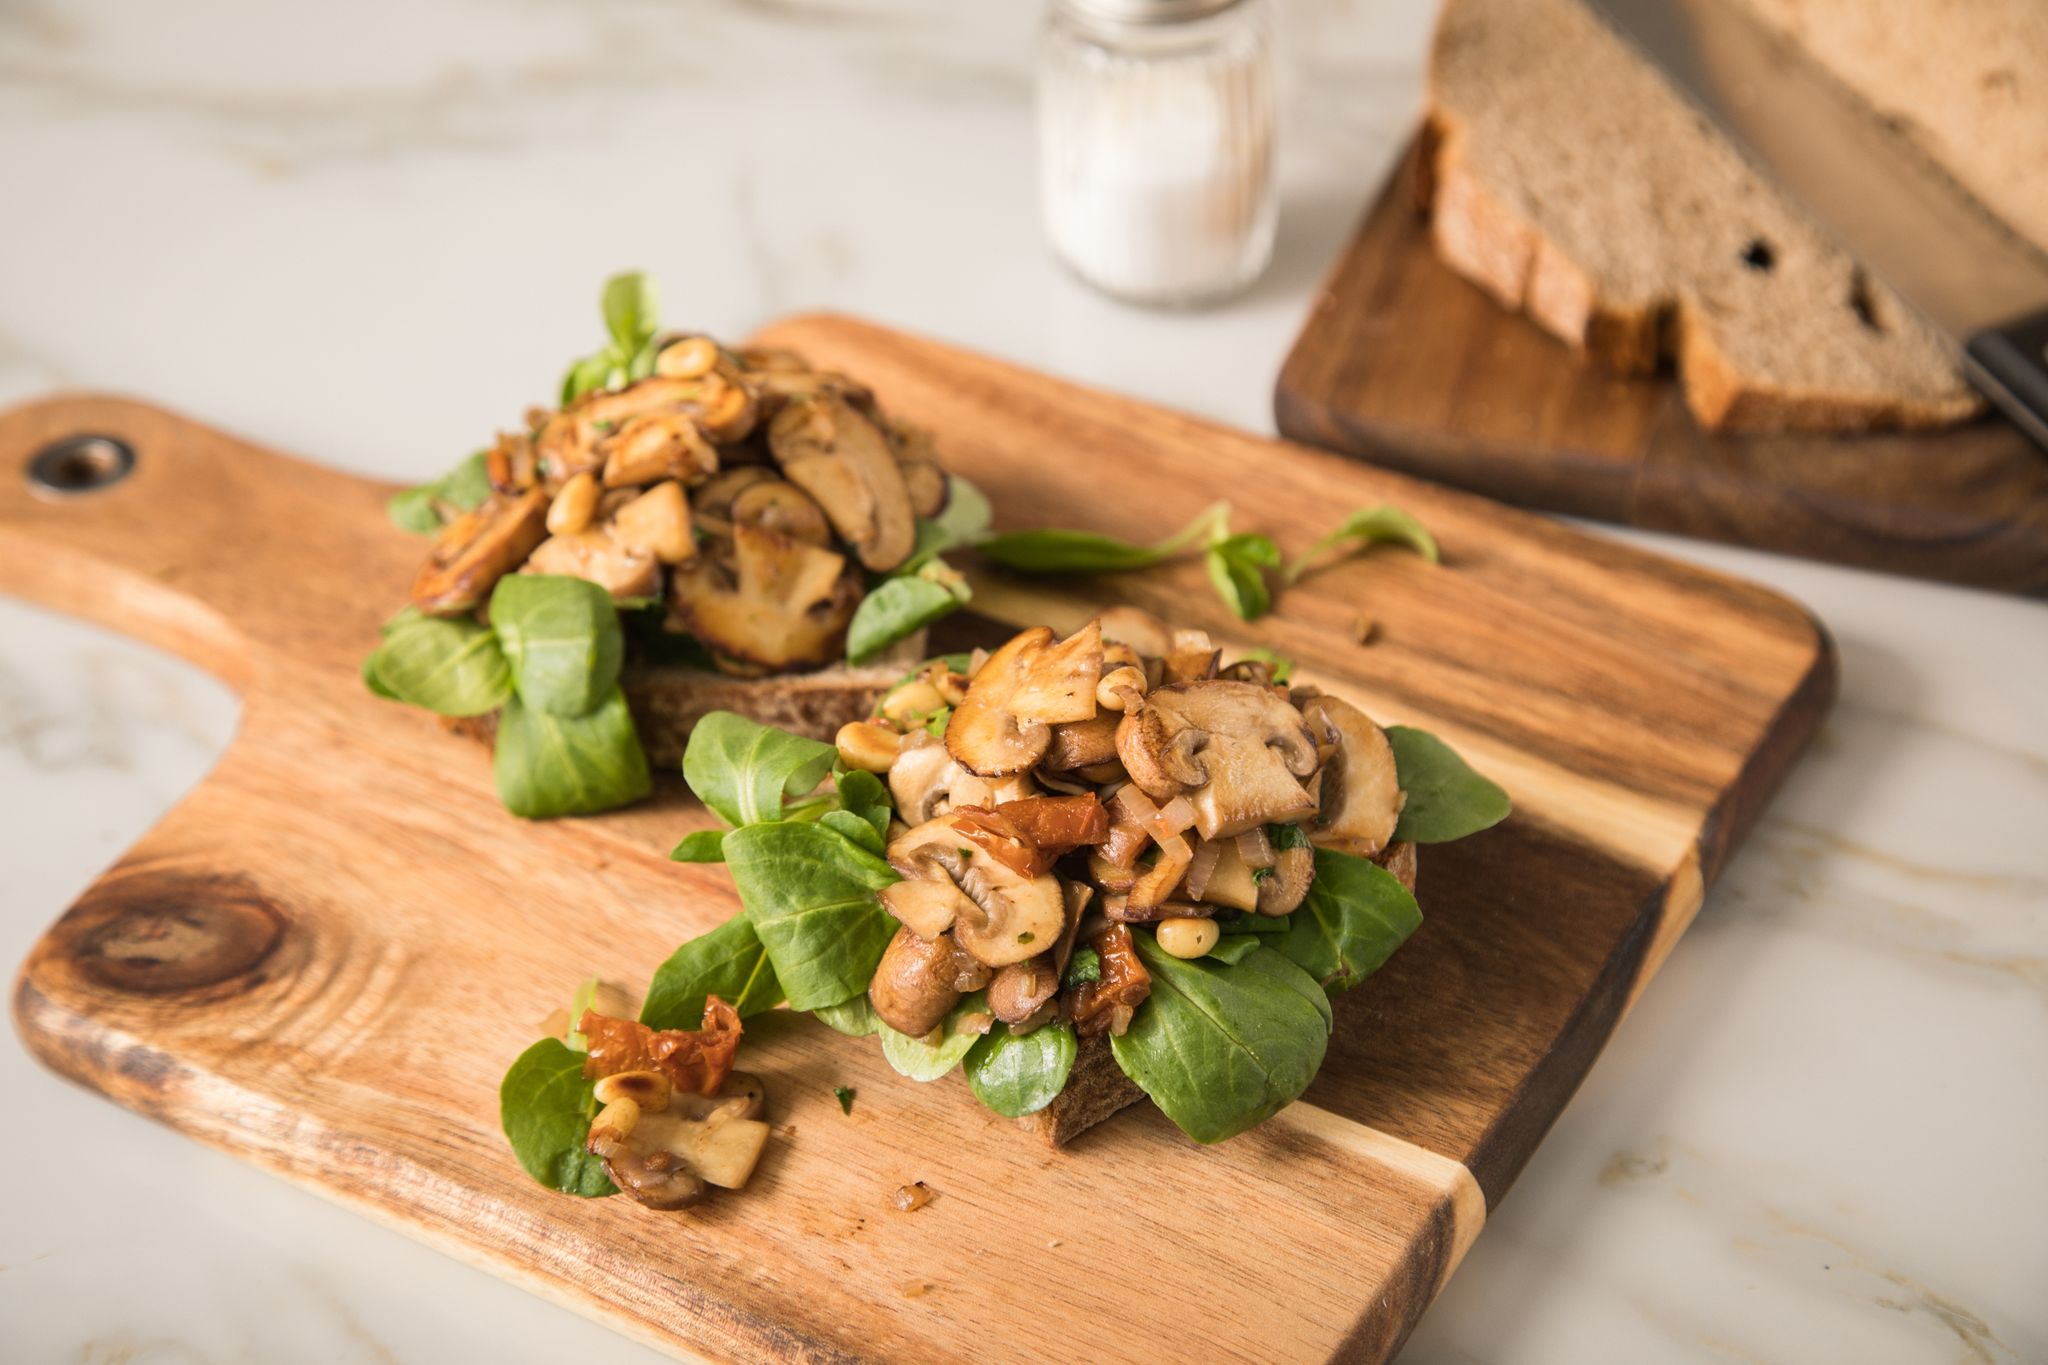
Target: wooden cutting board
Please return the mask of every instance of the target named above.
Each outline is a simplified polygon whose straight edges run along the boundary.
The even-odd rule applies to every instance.
[[[1507,825],[1421,858],[1422,929],[1353,1000],[1363,1019],[1338,1042],[1309,1097],[1251,1135],[1201,1150],[1149,1108],[1122,1116],[1058,1155],[976,1105],[957,1077],[929,1088],[895,1077],[874,1047],[785,1014],[750,1023],[744,1065],[766,1076],[778,1136],[750,1188],[681,1216],[545,1193],[518,1170],[498,1134],[496,1086],[504,1068],[586,973],[636,989],[671,948],[737,909],[722,869],[669,863],[665,851],[705,817],[673,781],[651,804],[597,819],[524,825],[497,807],[484,754],[417,712],[370,698],[356,672],[423,548],[383,520],[384,487],[273,454],[154,408],[108,398],[64,398],[0,415],[0,588],[159,644],[219,673],[244,694],[242,728],[216,770],[58,920],[23,967],[12,997],[17,1028],[45,1063],[119,1101],[679,1355],[818,1360],[1379,1359],[1391,1354],[1466,1250],[1821,719],[1836,676],[1829,641],[1799,606],[1756,588],[1337,457],[1267,441],[846,319],[807,316],[766,334],[871,381],[894,411],[934,428],[947,461],[993,495],[1003,525],[1076,524],[1152,538],[1227,494],[1243,529],[1263,526],[1296,550],[1354,505],[1398,501],[1436,530],[1445,564],[1386,553],[1312,577],[1255,626],[1227,616],[1192,563],[1056,590],[984,579],[977,605],[1007,621],[1079,622],[1096,602],[1131,599],[1240,644],[1270,645],[1380,716],[1434,728],[1517,797]],[[83,431],[120,437],[138,456],[124,482],[57,502],[33,499],[18,471],[45,443]],[[921,1178],[938,1198],[912,1215],[888,1207],[891,1191]],[[1362,611],[1379,623],[1370,646],[1352,640]]]
[[[2008,424],[1991,417],[1939,433],[1725,438],[1700,431],[1670,378],[1626,379],[1606,373],[1439,262],[1413,193],[1412,155],[1391,178],[1327,280],[1276,384],[1276,418],[1282,434],[1521,505],[1909,575],[2038,596],[2048,594],[2048,458]]]

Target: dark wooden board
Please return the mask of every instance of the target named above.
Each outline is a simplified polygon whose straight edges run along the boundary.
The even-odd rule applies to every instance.
[[[812,316],[773,327],[767,337],[869,380],[894,411],[931,427],[949,465],[984,485],[1007,527],[1064,522],[1152,537],[1221,494],[1294,551],[1350,505],[1398,501],[1430,523],[1447,549],[1443,566],[1382,554],[1311,577],[1255,626],[1228,617],[1191,563],[1089,584],[978,578],[977,609],[1004,621],[1077,625],[1101,602],[1124,599],[1298,659],[1302,676],[1353,697],[1382,719],[1431,726],[1515,792],[1518,813],[1499,829],[1422,857],[1423,929],[1354,999],[1364,1012],[1304,1102],[1220,1148],[1195,1148],[1151,1109],[1132,1110],[1057,1155],[976,1106],[958,1079],[923,1088],[893,1075],[874,1046],[783,1015],[750,1024],[745,1064],[766,1077],[778,1137],[749,1189],[681,1217],[545,1193],[518,1171],[497,1132],[497,1079],[577,979],[593,971],[635,990],[673,945],[735,911],[722,869],[669,863],[665,851],[707,817],[673,781],[642,807],[588,820],[525,825],[498,808],[484,755],[423,715],[367,696],[356,669],[422,550],[382,519],[383,488],[266,451],[147,406],[103,398],[57,399],[0,415],[0,467],[16,471],[45,442],[87,430],[123,437],[139,452],[135,474],[102,492],[52,503],[0,478],[0,589],[112,626],[211,667],[244,693],[244,722],[220,766],[56,921],[14,983],[13,1017],[28,1046],[50,1066],[128,1105],[674,1352],[725,1358],[962,1360],[1091,1359],[1383,1359],[1426,1307],[1701,902],[1703,891],[1820,722],[1835,683],[1832,648],[1802,609],[1768,592],[1339,457],[1257,438],[845,319]],[[940,1194],[915,1215],[892,1212],[888,1193],[920,1178]],[[1126,1269],[1192,1266],[1233,1293],[1188,1295],[1183,1275]],[[1366,647],[1349,628],[1362,609],[1380,624]]]
[[[1276,420],[1283,435],[1529,507],[1921,577],[2032,595],[2048,595],[2048,457],[2002,420],[1989,417],[1943,432],[1821,436],[1720,437],[1699,430],[1670,378],[1630,379],[1607,374],[1440,263],[1412,191],[1412,160],[1403,160],[1327,279],[1277,381]]]

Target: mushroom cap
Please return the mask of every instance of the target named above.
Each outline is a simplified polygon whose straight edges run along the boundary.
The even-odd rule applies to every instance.
[[[716,553],[703,553],[673,572],[669,619],[721,655],[772,669],[826,662],[837,654],[839,640],[860,598],[860,584],[844,556],[759,527],[735,525],[729,568]]]
[[[1196,826],[1203,839],[1230,837],[1266,823],[1297,821],[1314,812],[1316,802],[1301,782],[1316,771],[1318,755],[1306,722],[1278,693],[1251,683],[1212,679],[1168,685],[1151,692],[1137,709],[1126,712],[1118,728],[1117,749],[1131,778],[1147,795],[1160,802],[1185,794],[1196,811]]]
[[[1019,633],[996,650],[977,671],[948,722],[945,739],[947,749],[968,771],[985,776],[1003,776],[1024,772],[1037,765],[1050,743],[1050,731],[1045,723],[1020,721],[1007,709],[1035,656],[1052,642],[1053,631],[1041,626]]]
[[[1028,959],[1053,946],[1066,926],[1065,902],[1058,880],[1048,872],[1034,877],[1018,873],[982,850],[959,828],[957,815],[945,815],[917,826],[890,843],[886,852],[892,867],[909,881],[941,886],[941,891],[900,892],[897,885],[883,889],[883,903],[895,913],[898,902],[929,925],[943,917],[944,886],[953,887],[951,933],[961,948],[982,964],[997,968]]]
[[[1358,708],[1338,698],[1324,695],[1308,699],[1300,709],[1323,756],[1320,778],[1320,811],[1306,831],[1314,845],[1369,858],[1390,842],[1405,801],[1391,744],[1384,731]]]
[[[928,940],[906,927],[899,929],[884,952],[869,986],[868,997],[878,1016],[891,1028],[910,1037],[922,1037],[940,1025],[964,993],[955,983],[953,963],[957,948],[950,937],[942,933]]]
[[[1259,882],[1256,909],[1259,914],[1276,917],[1290,914],[1302,903],[1313,881],[1315,873],[1313,848],[1298,846],[1277,850],[1271,875]]]
[[[805,402],[783,408],[768,425],[769,448],[788,479],[816,499],[837,532],[868,569],[882,573],[901,565],[915,547],[916,530],[910,495],[889,440],[877,426],[842,395],[825,389]]]

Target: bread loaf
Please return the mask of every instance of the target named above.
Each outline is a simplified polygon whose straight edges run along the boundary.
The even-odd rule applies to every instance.
[[[1969,416],[1982,406],[1955,366],[1947,346],[1769,184],[1637,53],[1576,0],[1447,0],[1431,54],[1426,178],[1437,251],[1452,267],[1606,366],[1628,373],[1649,373],[1664,359],[1675,361],[1688,405],[1703,426],[1721,431],[1828,431],[1939,425]]]

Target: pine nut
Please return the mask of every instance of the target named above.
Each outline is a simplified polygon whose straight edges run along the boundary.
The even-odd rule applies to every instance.
[[[618,1073],[600,1078],[595,1082],[594,1095],[601,1104],[609,1105],[620,1098],[633,1102],[641,1113],[665,1111],[669,1106],[673,1091],[672,1083],[666,1075],[658,1071],[635,1070]]]
[[[842,759],[849,767],[879,774],[888,772],[896,760],[899,748],[900,736],[873,722],[857,721],[843,725],[836,735],[836,746]]]
[[[711,372],[718,360],[717,347],[708,337],[691,336],[669,344],[658,353],[655,362],[655,372],[663,377],[686,380],[698,379]]]
[[[577,534],[588,527],[596,510],[599,494],[598,482],[591,472],[585,471],[573,476],[564,484],[551,503],[546,518],[547,529],[554,535]]]
[[[1220,938],[1220,929],[1213,917],[1169,918],[1160,922],[1155,931],[1159,947],[1173,956],[1183,959],[1196,959],[1207,955],[1216,945]]]
[[[899,723],[907,723],[911,718],[928,715],[947,704],[944,697],[936,686],[920,679],[908,683],[898,688],[885,699],[881,708],[885,717]]]
[[[1110,711],[1125,711],[1143,700],[1146,690],[1146,678],[1142,669],[1126,665],[1114,669],[1102,676],[1096,690],[1096,699],[1099,706]]]

